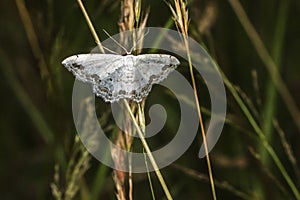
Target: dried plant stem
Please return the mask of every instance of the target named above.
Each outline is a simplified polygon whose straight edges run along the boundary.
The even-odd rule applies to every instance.
[[[144,109],[143,109],[141,104],[138,104],[138,115],[140,126],[141,129],[144,134],[145,137],[145,127],[146,129],[145,122]],[[154,200],[155,200],[155,197],[154,190],[151,178],[151,176],[148,166],[147,158],[147,154],[144,154],[145,163],[147,171],[147,175],[150,187],[152,198]],[[143,149],[143,154],[145,150],[146,149]]]
[[[77,0],[77,2],[83,14],[91,32],[94,38],[95,42],[97,45],[101,53],[104,53],[104,50],[99,38],[92,23],[84,6],[81,0]],[[99,177],[100,177],[105,173],[107,168],[103,168],[105,167],[99,169],[101,170],[97,172],[100,173],[96,176]],[[94,191],[92,195],[91,199],[96,199],[96,198],[98,191],[95,189],[91,191]],[[100,185],[102,184],[101,182],[97,182],[97,186],[99,183]]]
[[[132,165],[132,156],[130,156],[129,159],[129,169],[128,178],[129,190],[128,192],[129,200],[133,200],[133,180]]]
[[[124,100],[125,107],[126,107],[129,113],[137,130],[137,132],[140,138],[144,148],[145,149],[151,163],[157,176],[162,187],[164,191],[167,198],[168,200],[173,199],[164,180],[162,175],[155,160],[149,147],[144,137],[144,135],[135,118],[130,108],[129,104],[127,100]]]
[[[193,89],[196,103],[197,109],[198,114],[200,123],[201,131],[202,138],[206,156],[207,166],[209,174],[209,179],[210,181],[213,198],[215,200],[217,199],[216,194],[214,182],[211,165],[208,148],[205,132],[203,122],[201,111],[200,102],[198,97],[196,84],[191,59],[189,48],[189,46],[186,36],[184,39],[185,45],[187,52],[188,61],[189,65],[190,73],[192,81]]]
[[[77,0],[79,6],[85,18],[88,25],[93,36],[95,40],[95,42],[99,48],[99,50],[102,52],[100,53],[104,53],[104,50],[99,38],[93,25],[83,4],[81,0]]]
[[[210,161],[208,147],[205,132],[201,113],[201,109],[197,91],[196,83],[194,75],[193,68],[191,60],[190,50],[188,40],[188,22],[189,18],[188,16],[188,12],[186,8],[186,3],[182,0],[174,0],[174,5],[175,9],[173,8],[171,4],[168,4],[172,13],[173,17],[174,20],[178,30],[182,32],[185,47],[188,59],[189,69],[193,87],[194,95],[196,103],[199,120],[201,129],[201,133],[205,152],[209,176],[213,198],[215,200],[217,199],[216,194],[213,177],[211,165]]]

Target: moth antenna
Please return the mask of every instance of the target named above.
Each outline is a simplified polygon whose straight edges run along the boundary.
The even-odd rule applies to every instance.
[[[103,30],[108,37],[109,37],[120,47],[128,54],[130,54],[130,51],[129,53],[125,47],[124,47],[110,35],[107,31],[103,29]]]
[[[104,49],[114,54],[118,55],[120,54],[116,52],[104,46],[103,45],[103,49]]]

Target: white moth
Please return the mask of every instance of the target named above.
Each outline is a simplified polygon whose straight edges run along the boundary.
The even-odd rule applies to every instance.
[[[96,95],[102,97],[107,102],[115,102],[121,99],[127,99],[139,102],[149,94],[153,84],[157,84],[167,77],[169,73],[173,71],[180,63],[176,57],[164,54],[146,54],[134,56],[135,55],[124,55],[126,56],[110,54],[80,54],[67,57],[62,63],[68,70],[72,72],[77,79],[84,82],[91,83],[93,87],[93,91]]]

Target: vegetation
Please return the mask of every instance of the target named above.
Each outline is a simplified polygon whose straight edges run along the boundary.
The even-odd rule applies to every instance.
[[[168,199],[168,193],[175,199],[300,199],[300,170],[298,162],[300,155],[299,137],[300,129],[300,98],[298,94],[300,69],[298,63],[300,29],[298,24],[300,9],[300,1],[284,0],[247,1],[232,0],[222,1],[196,0],[186,2],[182,0],[156,1],[142,1],[136,0],[108,1],[69,1],[5,0],[0,2],[0,25],[1,29],[0,64],[1,109],[3,114],[0,119],[2,136],[0,143],[1,151],[1,199]],[[143,174],[130,174],[113,170],[102,164],[88,153],[77,136],[72,113],[72,89],[75,78],[61,64],[62,59],[77,53],[88,53],[96,46],[97,40],[96,34],[91,34],[91,25],[83,14],[84,5],[99,37],[102,41],[108,37],[103,29],[111,35],[137,27],[152,26],[170,28],[195,39],[207,50],[220,70],[226,87],[228,108],[226,122],[222,135],[212,152],[204,159],[199,159],[197,155],[203,140],[205,128],[199,128],[198,135],[194,142],[185,154],[174,163],[160,171]],[[199,76],[193,72],[189,61],[177,69],[190,80],[200,104],[197,112],[202,118],[199,123],[204,127],[209,121],[209,101],[205,84]],[[109,105],[98,98],[96,102],[97,112],[106,113],[99,120],[113,141],[124,148],[130,149],[134,142],[129,138],[125,138],[115,124],[111,115]],[[178,120],[174,117],[169,117],[162,132],[149,141],[150,148],[154,149],[166,144],[176,131]],[[140,107],[130,104],[133,114],[142,117],[138,120],[142,133],[144,123],[147,119],[147,109],[162,92],[155,86],[147,99]],[[172,102],[167,100],[161,103],[167,107],[170,116],[176,116],[177,108]],[[113,154],[115,164],[122,164],[122,156]],[[183,38],[185,51],[189,54],[189,47]]]

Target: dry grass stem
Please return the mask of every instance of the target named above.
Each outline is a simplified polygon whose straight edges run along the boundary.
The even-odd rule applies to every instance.
[[[175,8],[173,8],[173,7],[170,3],[168,4],[173,15],[174,20],[178,30],[183,34],[184,38],[184,44],[186,49],[188,60],[191,78],[194,91],[194,94],[196,102],[197,110],[200,122],[201,132],[206,156],[206,160],[207,162],[209,175],[212,194],[214,200],[218,199],[217,198],[214,183],[211,164],[208,151],[208,147],[205,132],[202,117],[200,103],[198,96],[197,91],[196,83],[194,75],[193,68],[191,60],[190,51],[188,40],[188,12],[186,8],[186,3],[182,0],[174,0],[174,4]]]
[[[150,149],[144,137],[144,133],[141,130],[135,118],[127,101],[125,100],[124,102],[126,107],[129,112],[131,119],[132,119],[135,126],[137,130],[137,132],[140,138],[142,143],[145,150],[148,155],[150,161],[158,178],[161,185],[162,186],[166,196],[168,200],[173,199],[166,184],[160,171],[158,167]]]
[[[115,183],[115,186],[117,191],[116,195],[118,200],[126,200],[126,192],[125,185],[126,173],[122,171],[114,170],[113,173],[113,179]],[[116,168],[125,168],[125,165],[124,167],[126,157],[123,152],[124,151],[119,151],[112,148],[111,151],[113,161]],[[119,131],[118,137],[116,141],[116,146],[117,146],[122,149],[126,149],[126,147],[123,135],[121,131]]]
[[[81,0],[77,0],[79,6],[85,18],[91,32],[95,40],[95,42],[97,45],[101,53],[104,53],[104,50],[97,33],[93,26],[91,21],[85,8]]]
[[[125,31],[130,30],[130,31],[134,29],[135,20],[134,5],[134,0],[122,0],[121,3],[121,17],[119,23],[120,32],[121,32]]]

